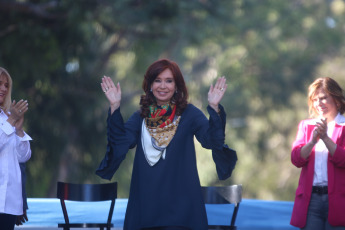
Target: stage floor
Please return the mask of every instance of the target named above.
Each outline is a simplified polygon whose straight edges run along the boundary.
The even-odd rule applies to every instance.
[[[289,224],[292,210],[293,202],[287,201],[268,201],[247,199],[243,199],[240,206],[236,222],[238,230],[296,230],[297,228],[293,227]],[[29,221],[22,226],[14,228],[25,230],[53,230],[62,229],[57,227],[58,223],[63,223],[64,220],[60,203],[58,199],[48,198],[29,198],[28,203],[29,207],[28,214]],[[71,222],[85,219],[89,219],[93,222],[105,222],[107,217],[108,209],[110,202],[88,202],[84,203],[70,202],[66,202],[67,209],[70,217]],[[219,223],[226,224],[230,222],[233,209],[233,205],[206,205],[209,224],[214,224]],[[122,230],[127,203],[128,199],[117,199],[112,220],[114,227],[112,230]],[[86,215],[84,214],[92,210],[92,213]]]

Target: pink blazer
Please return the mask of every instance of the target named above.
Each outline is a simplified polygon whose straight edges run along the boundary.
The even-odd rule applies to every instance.
[[[294,142],[292,147],[291,158],[292,163],[298,168],[302,168],[298,185],[295,196],[295,200],[290,224],[297,227],[302,228],[306,225],[307,213],[312,191],[313,177],[314,173],[315,153],[313,148],[311,155],[307,159],[303,159],[300,155],[301,148],[312,138],[312,132],[315,126],[311,120],[302,120],[299,125],[296,139]],[[332,139],[337,145],[336,151],[333,156],[329,155],[327,164],[328,170],[328,190],[329,206],[328,221],[333,226],[345,226],[345,210],[344,212],[345,204],[345,117],[341,116],[340,122],[335,124],[335,128],[333,132]]]

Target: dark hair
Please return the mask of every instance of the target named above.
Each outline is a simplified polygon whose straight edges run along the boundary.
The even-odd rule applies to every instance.
[[[171,71],[175,81],[176,87],[176,91],[170,101],[176,105],[176,115],[181,115],[184,110],[187,106],[188,92],[185,83],[184,78],[180,70],[180,69],[176,63],[167,59],[162,59],[156,61],[149,66],[144,76],[144,81],[143,79],[142,87],[145,93],[145,94],[141,96],[140,104],[141,114],[142,117],[148,117],[149,113],[149,106],[157,103],[153,94],[150,90],[152,84],[159,74],[160,74],[167,69]]]
[[[329,95],[333,98],[337,107],[338,113],[339,111],[342,115],[345,111],[345,99],[342,88],[339,85],[336,81],[331,78],[327,77],[323,77],[325,78],[319,78],[314,81],[309,87],[308,93],[308,97],[309,113],[311,117],[314,117],[318,115],[318,114],[313,105],[313,101],[315,94],[318,89],[322,89]]]

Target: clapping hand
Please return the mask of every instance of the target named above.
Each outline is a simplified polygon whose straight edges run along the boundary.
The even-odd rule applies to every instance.
[[[14,100],[11,105],[9,112],[7,115],[8,116],[8,120],[7,120],[11,125],[15,127],[17,135],[22,136],[20,137],[24,136],[23,127],[24,119],[24,115],[28,110],[28,102],[25,100],[22,99],[16,103],[16,101]]]
[[[327,118],[323,119],[321,119],[319,123],[318,121],[316,124],[316,130],[320,138],[322,139],[327,136],[327,128],[328,130],[327,122]]]
[[[25,99],[25,101],[22,99],[16,103],[15,99],[12,103],[9,112],[10,110],[10,116],[16,121],[17,121],[23,117],[25,112],[28,110],[28,103]]]
[[[104,76],[102,79],[101,87],[107,98],[110,104],[111,109],[111,113],[113,113],[116,109],[120,107],[121,97],[121,88],[119,83],[118,82],[116,86],[110,77]]]
[[[221,100],[222,99],[227,88],[226,79],[223,75],[222,77],[218,78],[216,83],[214,87],[213,87],[212,83],[211,85],[208,94],[208,102],[210,106],[211,107],[216,111],[218,112],[219,110],[218,106]]]
[[[316,126],[313,132],[313,140],[312,138],[313,143],[318,143],[316,142],[320,139],[322,139],[327,136],[327,127],[328,129],[327,122],[327,118],[323,119],[322,119],[318,122],[316,122]]]

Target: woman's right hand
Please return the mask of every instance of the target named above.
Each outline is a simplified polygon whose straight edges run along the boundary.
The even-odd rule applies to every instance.
[[[120,107],[121,97],[121,88],[119,83],[117,83],[116,87],[115,85],[111,78],[106,76],[105,75],[102,79],[101,87],[107,98],[110,104],[111,109],[111,113],[112,113],[117,109]]]
[[[313,144],[316,144],[319,140],[320,139],[325,138],[323,137],[327,136],[327,119],[325,118],[326,119],[322,119],[318,122],[316,122],[316,126],[314,130],[313,131],[313,136],[312,140]]]
[[[320,138],[319,137],[319,136],[317,128],[316,127],[313,131],[313,136],[311,142],[314,144],[316,144]]]

